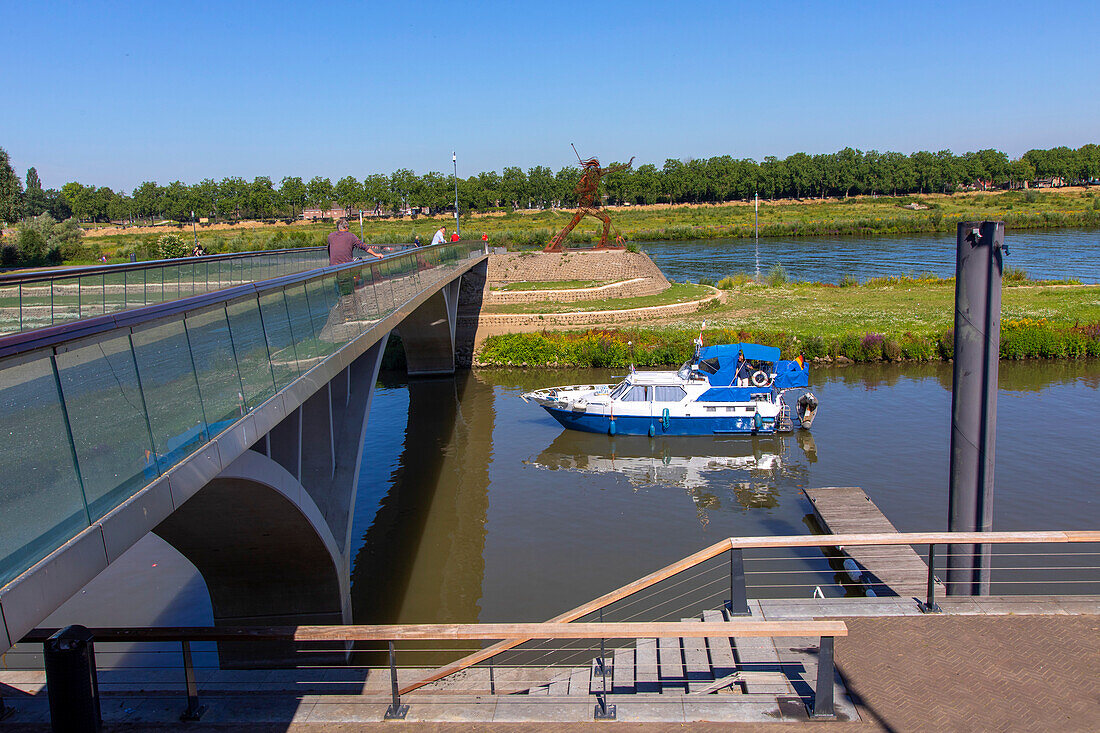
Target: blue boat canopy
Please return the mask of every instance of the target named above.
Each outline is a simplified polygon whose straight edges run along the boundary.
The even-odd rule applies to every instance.
[[[801,387],[808,388],[809,382],[808,367],[804,365],[800,365],[798,361],[792,361],[783,360],[776,363],[776,375],[773,386],[778,389],[787,389]]]
[[[704,359],[728,357],[736,361],[739,353],[744,353],[746,360],[764,361],[774,363],[780,360],[781,352],[780,348],[748,343],[717,345],[701,348],[699,354],[699,359]]]

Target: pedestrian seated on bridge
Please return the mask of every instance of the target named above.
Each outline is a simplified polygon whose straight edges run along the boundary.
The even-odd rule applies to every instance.
[[[384,256],[376,251],[372,247],[368,247],[350,232],[348,222],[344,217],[337,221],[337,230],[327,236],[327,245],[330,265],[344,264],[353,261],[353,249],[359,249],[381,260]]]

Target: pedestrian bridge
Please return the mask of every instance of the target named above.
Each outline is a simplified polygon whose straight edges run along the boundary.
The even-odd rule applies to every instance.
[[[400,334],[410,375],[453,374],[457,347],[464,348],[456,328],[458,306],[479,308],[487,260],[482,244],[460,242],[390,254],[383,259],[329,267],[322,248],[61,271],[47,276],[0,276],[0,403],[5,429],[0,448],[0,653],[7,649],[150,530],[158,533],[198,567],[209,589],[217,624],[348,623],[351,516],[371,396],[389,334]]]

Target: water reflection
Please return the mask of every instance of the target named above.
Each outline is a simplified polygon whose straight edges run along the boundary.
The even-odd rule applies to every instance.
[[[775,508],[780,501],[779,481],[804,483],[808,473],[808,464],[817,460],[816,443],[807,431],[794,435],[702,437],[674,436],[651,438],[640,436],[610,436],[566,430],[561,432],[537,457],[523,461],[527,465],[554,471],[569,471],[584,474],[612,474],[626,480],[636,490],[652,487],[679,488],[690,497],[704,526],[710,522],[710,511],[722,510],[723,504],[743,510]]]

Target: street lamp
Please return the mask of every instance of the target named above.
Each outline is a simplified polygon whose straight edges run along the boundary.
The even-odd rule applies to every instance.
[[[454,168],[455,200],[456,234],[461,238],[459,214],[458,197],[457,174],[457,161],[456,154],[453,150],[452,155],[452,160]]]

